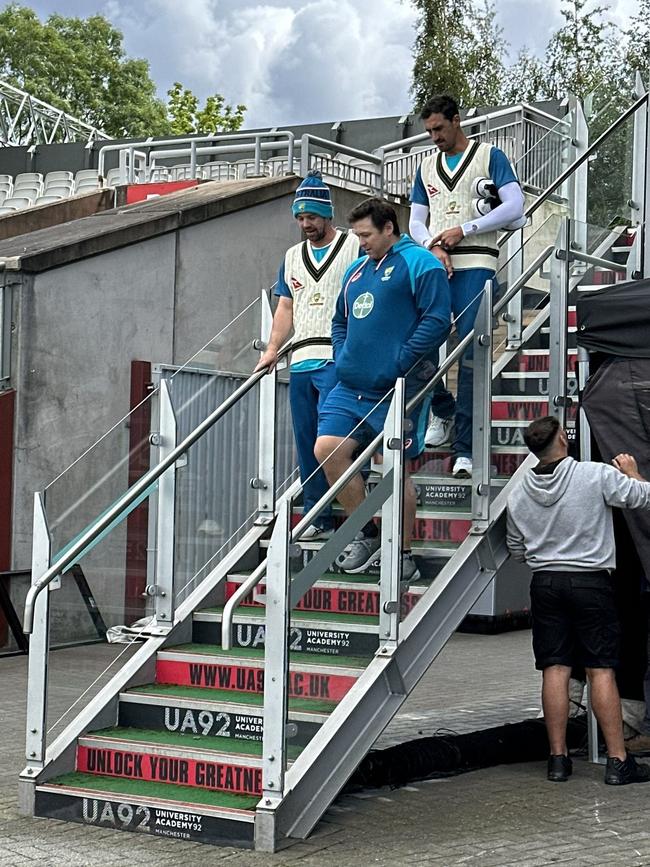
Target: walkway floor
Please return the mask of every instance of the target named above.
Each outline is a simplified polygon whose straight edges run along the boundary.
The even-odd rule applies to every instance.
[[[16,778],[22,764],[26,659],[16,657],[0,660],[0,721],[4,738],[0,750],[0,864],[15,867],[22,865],[94,865],[203,865],[227,864],[231,867],[303,867],[413,867],[417,865],[480,867],[535,867],[560,864],[638,867],[650,864],[650,786],[604,787],[601,768],[578,759],[572,779],[565,785],[546,783],[543,763],[499,767],[432,782],[414,784],[395,791],[384,789],[341,798],[331,809],[308,841],[295,843],[275,856],[162,839],[48,820],[34,820],[19,816],[16,807]],[[447,729],[464,732],[536,716],[539,709],[539,675],[533,670],[529,631],[495,636],[456,635],[385,733],[378,747]],[[66,666],[69,681],[73,667]]]

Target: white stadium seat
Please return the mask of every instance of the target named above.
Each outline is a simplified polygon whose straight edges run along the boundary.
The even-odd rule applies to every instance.
[[[39,184],[28,185],[25,181],[22,186],[14,186],[13,197],[18,198],[26,198],[32,201],[34,200],[42,194],[42,186]]]
[[[72,187],[74,183],[74,176],[72,172],[68,171],[56,170],[58,171],[53,171],[46,174],[44,183],[45,189],[52,186],[58,187],[67,185],[69,183]]]
[[[46,194],[41,196],[34,201],[35,206],[53,203],[54,202],[62,201],[65,197],[58,195],[50,194]]]
[[[20,197],[16,196],[11,198],[5,199],[3,207],[4,211],[7,212],[7,210],[15,211],[24,209],[30,207],[32,204],[32,199],[25,197]]]
[[[58,198],[68,198],[72,196],[73,192],[71,188],[67,186],[53,186],[45,189],[42,195],[45,196],[55,196]]]
[[[42,185],[43,181],[43,175],[38,172],[27,172],[25,173],[21,173],[15,176],[14,181],[14,187],[22,186],[23,184],[32,185],[38,184]]]

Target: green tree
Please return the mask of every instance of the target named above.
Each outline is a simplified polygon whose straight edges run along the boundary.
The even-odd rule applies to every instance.
[[[588,0],[565,0],[561,11],[566,22],[550,39],[546,52],[546,68],[548,97],[560,99],[571,93],[583,98],[594,91],[607,87],[615,77],[619,51],[615,41],[615,26],[603,18],[605,8],[597,5],[587,10]]]
[[[168,110],[171,121],[171,132],[180,135],[198,133],[209,134],[221,131],[233,132],[239,129],[243,122],[246,106],[240,104],[234,108],[230,105],[226,105],[224,97],[218,93],[207,98],[203,108],[199,110],[199,100],[192,91],[186,88],[180,82],[175,82],[173,86],[168,92]]]
[[[547,98],[548,86],[546,70],[543,61],[531,54],[527,48],[523,47],[520,51],[514,63],[506,69],[502,85],[501,96],[503,103],[512,104],[522,102],[533,102]]]
[[[640,72],[647,88],[649,84],[648,78],[650,74],[650,0],[639,0],[637,7],[637,13],[630,20],[630,25],[624,32],[626,39],[625,61],[624,65],[629,75],[633,76],[636,71]]]
[[[44,24],[30,8],[11,3],[0,12],[0,76],[10,83],[98,128],[115,137],[168,134],[170,127],[164,103],[156,97],[154,84],[149,74],[149,65],[146,60],[126,58],[122,35],[104,16],[96,15],[83,19],[51,15]]]

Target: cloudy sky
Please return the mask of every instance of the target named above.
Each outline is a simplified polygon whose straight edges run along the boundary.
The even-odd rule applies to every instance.
[[[147,58],[161,97],[177,79],[203,97],[218,90],[230,102],[247,104],[246,127],[400,114],[410,110],[409,89],[415,14],[408,0],[205,0],[28,0],[24,3],[31,6],[43,19],[53,12],[84,17],[97,12],[105,15],[123,32],[128,55]],[[513,58],[523,45],[541,55],[551,33],[561,24],[560,0],[497,0],[497,14]],[[634,0],[602,0],[613,20],[625,22],[634,6]]]

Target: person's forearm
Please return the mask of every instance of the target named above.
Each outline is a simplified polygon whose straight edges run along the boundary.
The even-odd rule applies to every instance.
[[[420,205],[415,203],[411,205],[409,221],[409,232],[412,238],[419,244],[426,247],[432,238],[427,228],[426,223],[429,213],[429,209],[424,205]]]
[[[522,191],[518,184],[510,183],[499,189],[498,193],[502,203],[483,216],[468,221],[462,225],[463,232],[466,237],[476,234],[481,234],[485,232],[498,230],[522,217],[525,203]]]
[[[293,327],[293,312],[290,307],[278,306],[273,319],[273,323],[270,337],[268,343],[268,347],[278,350],[285,344],[290,334]]]

